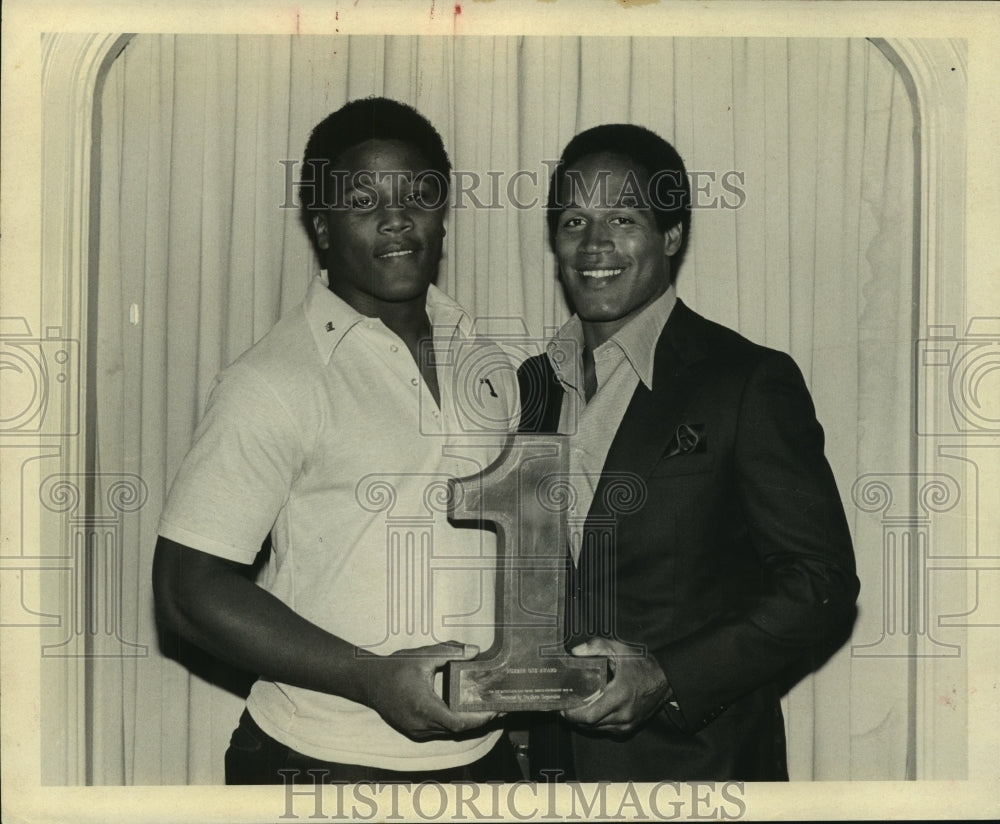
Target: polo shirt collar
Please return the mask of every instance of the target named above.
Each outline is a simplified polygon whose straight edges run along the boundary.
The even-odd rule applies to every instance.
[[[324,363],[328,362],[339,344],[351,329],[357,325],[371,319],[357,311],[329,289],[327,271],[323,270],[310,282],[304,302],[304,312],[318,352]],[[432,284],[427,291],[426,308],[436,336],[444,333],[453,336],[457,333],[465,337],[472,337],[472,321],[460,305]]]
[[[464,308],[457,302],[436,286],[431,284],[428,290],[426,302],[427,313],[434,329],[435,336],[446,334],[450,336],[458,335],[465,339],[474,337],[474,323]]]

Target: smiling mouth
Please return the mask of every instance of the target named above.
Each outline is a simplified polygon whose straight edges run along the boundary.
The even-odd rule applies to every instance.
[[[417,251],[414,249],[404,249],[387,252],[375,256],[379,259],[383,259],[396,258],[411,255]]]
[[[580,275],[586,278],[597,279],[603,279],[617,276],[623,272],[625,268],[605,268],[601,269],[578,269]]]

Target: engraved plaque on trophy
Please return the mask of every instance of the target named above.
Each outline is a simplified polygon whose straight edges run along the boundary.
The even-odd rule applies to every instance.
[[[567,534],[565,511],[569,498],[567,441],[563,435],[512,434],[500,458],[478,475],[452,480],[450,519],[492,523],[497,531],[498,579],[496,630],[493,646],[474,660],[448,662],[448,705],[458,711],[558,710],[578,706],[604,686],[609,673],[606,658],[576,658],[564,651],[565,589]]]

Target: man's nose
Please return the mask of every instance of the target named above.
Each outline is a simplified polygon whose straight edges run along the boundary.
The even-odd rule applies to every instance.
[[[380,199],[378,207],[379,213],[379,231],[386,232],[396,232],[407,231],[414,225],[408,210],[402,204],[392,201],[388,198]]]
[[[613,244],[609,233],[606,226],[600,221],[592,221],[586,227],[583,239],[582,250],[587,253],[598,253],[612,248]]]

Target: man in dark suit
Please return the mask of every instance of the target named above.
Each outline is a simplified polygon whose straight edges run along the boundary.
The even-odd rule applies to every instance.
[[[531,732],[532,771],[582,780],[787,780],[784,731],[779,699],[783,691],[845,640],[853,623],[858,589],[852,544],[839,494],[823,451],[824,437],[801,373],[788,355],[764,348],[696,314],[675,297],[674,281],[690,232],[690,191],[683,163],[673,148],[653,132],[631,125],[604,125],[581,133],[568,144],[550,182],[547,222],[563,285],[575,314],[541,354],[520,367],[524,431],[569,433],[570,469],[577,496],[567,591],[568,648],[575,655],[607,655],[612,673],[608,686],[583,707],[544,717]]]

